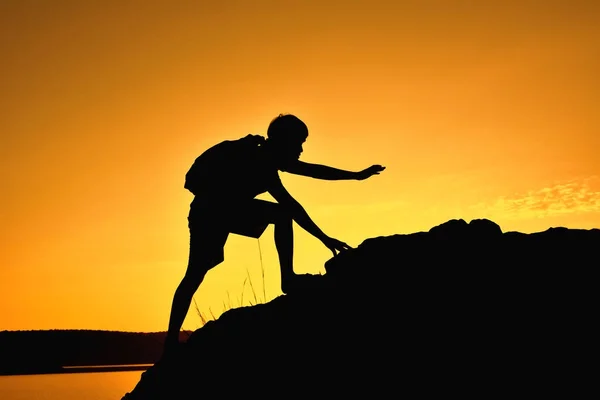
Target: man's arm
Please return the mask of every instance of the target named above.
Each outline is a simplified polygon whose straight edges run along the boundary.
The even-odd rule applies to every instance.
[[[287,191],[282,184],[280,180],[277,180],[270,189],[269,192],[281,206],[286,208],[290,213],[293,219],[304,229],[309,233],[318,239],[336,256],[339,252],[347,250],[351,248],[349,245],[343,242],[325,235],[317,225],[313,222],[304,209]]]
[[[325,242],[328,238],[318,226],[313,221],[301,205],[292,197],[279,180],[278,179],[269,190],[269,192],[278,203],[289,211],[293,219],[297,222],[299,226],[318,239]]]
[[[307,163],[299,160],[291,163],[281,170],[289,173],[325,180],[351,180],[358,179],[359,173],[339,169],[324,165]]]

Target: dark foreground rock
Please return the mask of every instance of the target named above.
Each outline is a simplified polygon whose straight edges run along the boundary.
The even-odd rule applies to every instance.
[[[593,372],[585,367],[591,356],[591,344],[597,340],[592,330],[597,317],[596,294],[600,230],[583,230],[556,228],[533,234],[502,232],[499,226],[489,220],[451,220],[426,232],[368,239],[356,248],[330,259],[318,286],[299,293],[281,296],[266,304],[230,310],[192,334],[176,356],[160,361],[143,374],[139,383],[122,399],[199,399],[209,397],[230,398],[241,395],[249,395],[285,398],[300,396],[393,396],[410,394],[525,393],[533,389],[554,387],[571,375],[583,380]]]

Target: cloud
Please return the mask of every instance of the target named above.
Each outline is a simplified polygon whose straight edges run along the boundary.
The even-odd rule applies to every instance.
[[[518,193],[508,196],[503,196],[490,203],[479,203],[469,207],[473,210],[493,215],[500,215],[504,217],[523,218],[535,218],[571,214],[580,214],[594,212],[600,212],[600,177],[592,176],[586,178],[557,183],[550,186],[540,188],[522,193]]]

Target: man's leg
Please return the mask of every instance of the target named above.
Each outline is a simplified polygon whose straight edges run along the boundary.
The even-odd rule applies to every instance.
[[[290,282],[295,276],[293,266],[293,221],[291,217],[286,216],[284,212],[278,210],[278,215],[274,224],[274,239],[280,265],[281,275],[281,288],[285,294]]]
[[[274,238],[280,264],[281,276],[281,287],[284,294],[290,289],[292,284],[296,284],[298,276],[294,273],[293,264],[293,248],[294,244],[293,227],[293,220],[291,216],[280,204],[260,199],[255,199],[248,203],[241,205],[230,213],[231,232],[240,235],[257,238],[261,236],[268,224],[274,224]]]
[[[224,230],[211,228],[210,224],[197,226],[194,222],[194,228],[190,223],[190,248],[188,264],[185,276],[177,287],[173,298],[171,311],[169,321],[168,333],[165,341],[165,350],[175,348],[179,343],[179,333],[190,307],[193,296],[199,287],[208,271],[219,264],[224,260],[224,246],[228,236],[228,232]]]
[[[279,258],[281,273],[281,288],[283,293],[288,293],[297,289],[315,287],[321,282],[319,275],[305,274],[295,274],[293,266],[293,219],[281,206],[277,205],[277,210],[275,211],[274,232],[275,243]]]
[[[179,343],[179,335],[181,327],[189,310],[193,296],[200,285],[206,273],[204,269],[198,269],[203,272],[193,273],[189,272],[193,269],[188,267],[188,271],[176,289],[173,300],[170,316],[167,337],[165,343],[165,348],[171,349],[176,347]]]

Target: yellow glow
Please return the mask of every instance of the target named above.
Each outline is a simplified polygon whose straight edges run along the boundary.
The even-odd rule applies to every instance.
[[[284,183],[326,233],[355,246],[368,237],[424,230],[452,218],[491,218],[507,231],[535,232],[554,226],[581,228],[600,227],[600,110],[599,6],[592,2],[439,2],[277,2],[77,2],[3,2],[0,9],[0,176],[3,187],[0,198],[0,330],[68,328],[150,331],[166,330],[173,293],[186,268],[188,246],[187,213],[192,197],[183,187],[185,173],[199,152],[221,140],[265,131],[270,120],[280,112],[292,112],[307,122],[310,132],[302,159],[355,171],[379,163],[388,169],[367,181],[327,182],[282,174]],[[259,301],[263,299],[261,268],[257,240],[232,236],[226,246],[226,261],[210,272],[195,298],[206,316],[255,299],[246,280],[249,275]],[[296,271],[320,273],[330,253],[315,239],[296,228]],[[277,257],[270,227],[261,239],[267,300],[280,294]],[[192,307],[183,328],[193,329],[202,323]]]

